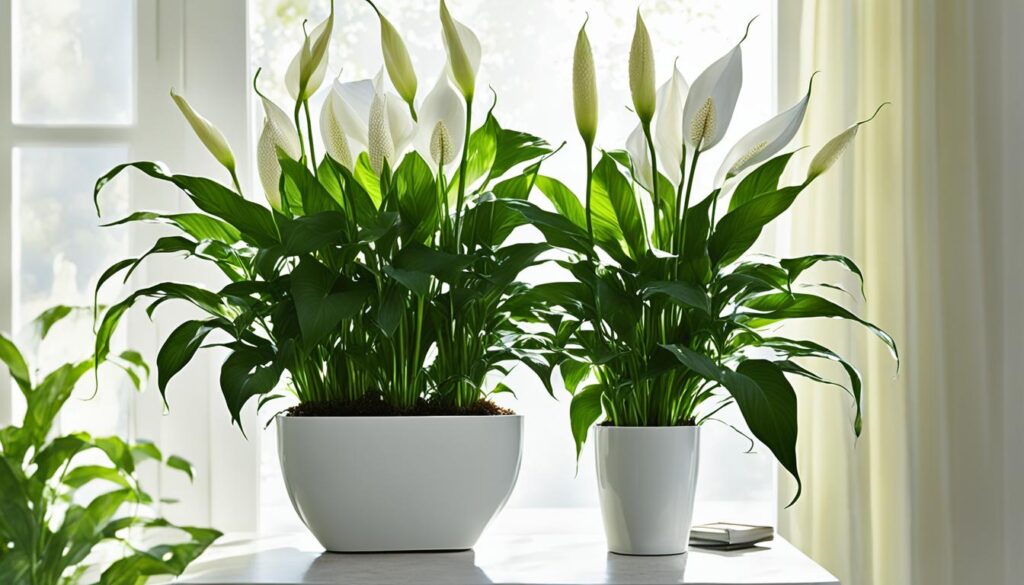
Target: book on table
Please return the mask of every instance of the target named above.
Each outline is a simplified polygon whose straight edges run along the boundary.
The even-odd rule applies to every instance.
[[[690,534],[690,545],[698,547],[730,550],[750,547],[758,543],[773,540],[774,531],[771,526],[762,526],[728,523],[711,523],[692,527]]]

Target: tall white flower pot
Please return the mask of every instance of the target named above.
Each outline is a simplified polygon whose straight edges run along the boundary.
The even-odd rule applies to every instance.
[[[459,550],[472,548],[489,522],[503,507],[515,485],[521,461],[523,418],[517,414],[484,416],[334,417],[277,417],[278,447],[286,487],[296,512],[326,550],[337,552]]]
[[[699,461],[699,426],[661,427],[629,427],[597,426],[596,431],[596,450],[599,496],[609,551],[616,553],[634,555],[667,555],[686,553],[692,520]]]

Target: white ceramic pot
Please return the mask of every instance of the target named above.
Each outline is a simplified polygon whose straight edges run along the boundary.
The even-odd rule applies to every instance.
[[[597,426],[596,431],[596,456],[599,496],[609,551],[614,553],[636,555],[665,555],[686,553],[692,520],[699,459],[699,426],[663,427],[629,427]]]
[[[523,417],[518,415],[484,416],[334,417],[277,417],[278,448],[285,484],[296,512],[326,550],[337,552],[456,550],[472,548],[489,522],[502,509],[516,482],[521,460]]]

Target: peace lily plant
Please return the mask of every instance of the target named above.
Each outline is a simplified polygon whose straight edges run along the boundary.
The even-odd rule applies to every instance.
[[[166,301],[181,300],[196,306],[205,316],[184,321],[166,336],[156,358],[158,385],[165,399],[169,381],[204,347],[226,352],[218,381],[233,421],[240,425],[243,406],[255,399],[257,409],[288,393],[299,403],[275,417],[281,469],[297,512],[325,548],[335,551],[469,549],[510,495],[521,460],[522,417],[495,405],[488,397],[511,390],[499,381],[518,362],[549,378],[546,341],[528,328],[541,319],[542,303],[528,302],[518,275],[550,247],[544,243],[511,244],[506,239],[524,218],[501,202],[525,203],[542,161],[552,151],[540,138],[501,127],[492,111],[474,111],[482,46],[473,32],[455,18],[442,0],[438,11],[447,61],[424,96],[403,37],[377,5],[366,3],[379,19],[384,70],[370,80],[328,79],[328,49],[335,22],[333,3],[328,17],[307,33],[283,80],[293,102],[284,107],[265,96],[259,72],[253,81],[264,115],[257,146],[258,173],[266,206],[243,194],[234,155],[223,135],[181,96],[171,95],[204,146],[226,170],[231,183],[172,173],[159,163],[137,162],[117,166],[96,183],[96,199],[111,179],[129,167],[178,187],[197,209],[175,214],[140,210],[109,225],[143,221],[170,225],[179,233],[159,238],[145,254],[117,262],[103,274],[97,287],[120,274],[126,280],[144,260],[156,254],[185,254],[191,262],[212,263],[225,277],[225,285],[214,290],[193,282],[163,282],[142,288],[102,312],[95,347],[97,363],[108,358],[111,337],[131,305],[147,299],[149,314]],[[319,114],[310,106],[318,92],[325,95]]]
[[[494,200],[525,198],[548,147],[538,138],[501,127],[491,111],[477,124],[473,109],[481,50],[479,40],[440,3],[440,17],[447,60],[429,92],[422,97],[407,48],[397,30],[378,9],[385,69],[397,95],[388,88],[382,72],[372,79],[328,81],[328,48],[334,24],[334,12],[310,31],[286,72],[285,84],[295,103],[286,110],[261,93],[259,73],[253,82],[265,115],[257,146],[259,177],[269,209],[243,196],[232,151],[223,135],[176,93],[171,96],[205,147],[228,172],[231,186],[206,178],[172,174],[159,163],[137,162],[118,166],[96,183],[97,198],[110,179],[130,167],[182,189],[198,210],[175,215],[141,210],[109,225],[143,221],[169,224],[181,233],[158,239],[148,253],[116,263],[102,277],[100,285],[119,273],[129,276],[143,260],[155,254],[182,253],[198,262],[213,263],[225,276],[228,284],[215,291],[187,282],[163,282],[137,291],[103,313],[95,350],[100,361],[108,355],[110,338],[128,308],[141,299],[151,299],[150,312],[166,300],[184,300],[207,314],[183,323],[167,336],[156,360],[161,393],[215,331],[227,336],[213,345],[230,350],[221,372],[221,389],[235,421],[248,400],[270,401],[281,378],[300,403],[347,403],[379,400],[392,412],[408,412],[427,403],[453,413],[471,408],[492,391],[508,390],[493,382],[515,361],[539,362],[539,345],[519,324],[532,319],[533,307],[507,301],[525,286],[515,279],[545,247],[539,244],[506,244],[514,222],[494,205]],[[318,118],[311,111],[310,98],[321,89],[327,93]],[[317,152],[316,126],[325,152]]]
[[[537,185],[558,213],[533,220],[550,243],[572,253],[563,263],[576,280],[541,284],[531,292],[552,308],[548,320],[556,325],[549,335],[566,386],[572,394],[571,428],[579,451],[592,425],[603,419],[603,427],[670,427],[702,424],[729,404],[736,404],[751,432],[800,483],[796,457],[797,403],[788,375],[847,388],[857,408],[853,431],[859,434],[862,381],[856,369],[842,356],[815,341],[780,336],[778,326],[795,319],[822,317],[847,319],[864,325],[898,355],[891,336],[800,282],[804,272],[819,263],[837,263],[862,279],[860,269],[847,257],[825,254],[776,259],[748,254],[764,227],[787,210],[797,197],[848,148],[863,122],[858,122],[829,142],[813,157],[804,179],[793,186],[779,182],[794,152],[782,152],[800,128],[812,89],[800,101],[746,134],[728,151],[714,176],[713,190],[700,198],[693,191],[703,154],[721,142],[732,119],[742,82],[742,40],[689,84],[675,66],[669,79],[656,89],[653,49],[645,23],[638,11],[628,67],[632,107],[639,121],[622,150],[600,151],[596,165],[592,163],[598,126],[597,83],[586,25],[579,31],[574,56],[573,91],[576,122],[586,150],[585,193],[581,199],[553,177],[538,176]],[[849,377],[845,385],[829,381],[799,363],[806,357],[839,363]]]

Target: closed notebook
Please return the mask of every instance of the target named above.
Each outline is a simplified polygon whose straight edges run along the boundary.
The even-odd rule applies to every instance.
[[[741,548],[762,542],[773,540],[774,531],[771,526],[758,526],[728,523],[713,523],[692,527],[690,535],[690,545],[711,548],[726,548],[730,549]]]

